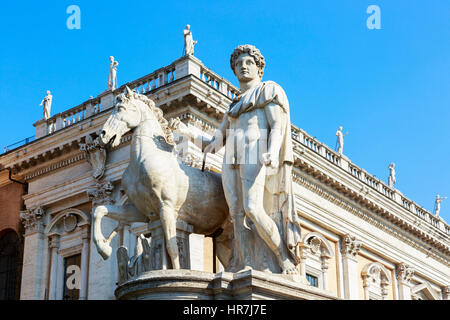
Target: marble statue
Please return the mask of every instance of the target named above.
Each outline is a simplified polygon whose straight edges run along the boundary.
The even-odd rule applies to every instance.
[[[395,170],[395,164],[393,163],[391,163],[388,167],[390,174],[388,178],[388,183],[389,187],[393,188],[395,183],[396,183]]]
[[[192,32],[190,29],[190,24],[186,25],[186,28],[183,33],[184,35],[184,47],[185,55],[194,55],[194,49],[195,43],[196,45],[198,41],[194,41],[192,36]]]
[[[49,90],[47,90],[46,93],[46,95],[41,102],[40,105],[44,107],[43,110],[44,119],[46,119],[50,118],[50,114],[52,102],[52,96]]]
[[[173,268],[180,269],[180,254],[176,234],[177,220],[181,220],[193,227],[193,233],[210,235],[222,229],[222,233],[216,238],[218,257],[224,267],[228,266],[231,249],[230,248],[231,223],[219,173],[205,172],[187,165],[178,160],[174,151],[173,132],[164,118],[162,110],[155,106],[154,102],[146,96],[133,92],[126,86],[126,93],[122,93],[116,97],[112,113],[100,130],[99,141],[101,145],[114,148],[120,144],[121,136],[133,129],[129,165],[122,175],[121,186],[129,201],[123,205],[99,205],[93,209],[93,239],[99,253],[104,259],[108,259],[112,252],[110,244],[111,234],[106,241],[101,230],[101,219],[106,216],[123,223],[160,221],[168,254]]]
[[[341,125],[336,133],[338,148],[338,153],[342,155],[343,154],[344,138],[348,133],[347,131],[344,135],[342,132],[343,127]]]
[[[435,202],[435,216],[438,217],[439,217],[440,207],[440,205],[444,199],[447,199],[447,197],[440,197],[439,194],[437,194]]]
[[[116,85],[116,80],[117,66],[119,65],[118,61],[115,61],[113,56],[110,56],[110,62],[108,80],[108,89],[110,90],[114,90]]]
[[[300,261],[298,247],[300,240],[300,228],[299,219],[294,208],[291,173],[293,162],[289,105],[285,92],[277,83],[270,81],[262,82],[265,63],[264,58],[258,49],[251,45],[239,45],[232,54],[230,61],[231,68],[239,81],[241,94],[232,101],[220,125],[214,136],[204,149],[205,154],[217,152],[225,142],[225,153],[222,169],[222,182],[232,221],[234,237],[231,266],[227,271],[237,271],[250,268],[275,273],[298,274],[297,265]]]

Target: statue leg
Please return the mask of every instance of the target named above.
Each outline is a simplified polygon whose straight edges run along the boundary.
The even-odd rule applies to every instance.
[[[288,249],[281,236],[276,224],[265,211],[263,203],[264,203],[264,192],[266,173],[266,167],[261,164],[246,164],[241,166],[240,172],[244,199],[244,208],[246,216],[251,219],[254,224],[259,235],[272,251],[275,255],[284,274],[285,273],[297,273],[297,270],[289,255]]]
[[[161,223],[164,233],[167,250],[171,260],[173,269],[180,269],[179,255],[176,234],[176,213],[172,206],[168,204],[162,204],[160,212],[160,217]]]
[[[112,219],[116,220],[120,222],[130,223],[135,222],[146,222],[148,221],[147,217],[146,217],[131,204],[123,206],[113,205],[101,205],[94,208],[93,215],[93,239],[97,249],[100,255],[106,260],[110,257],[112,250],[110,242],[115,235],[115,230],[106,240],[102,234],[101,225],[101,221],[103,217],[108,217]]]
[[[244,219],[243,196],[239,174],[239,169],[224,163],[223,167],[222,178],[222,182],[227,203],[228,203],[233,229],[234,239],[231,247],[232,253],[231,252],[232,259],[230,262],[231,265],[229,269],[230,271],[235,272],[247,266],[251,266],[251,238],[250,231],[244,227]]]

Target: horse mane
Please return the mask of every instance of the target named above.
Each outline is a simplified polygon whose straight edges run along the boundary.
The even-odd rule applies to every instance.
[[[164,118],[163,113],[163,111],[158,107],[156,105],[153,100],[144,95],[134,92],[133,98],[137,99],[145,103],[155,115],[163,131],[166,142],[171,145],[175,145],[173,133],[169,125],[168,121]]]

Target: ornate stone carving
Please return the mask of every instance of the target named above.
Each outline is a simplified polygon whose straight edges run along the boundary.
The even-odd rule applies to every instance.
[[[397,280],[405,283],[409,283],[411,279],[414,274],[414,269],[411,267],[410,267],[404,263],[401,263],[397,265],[397,277],[396,275]]]
[[[109,205],[114,204],[114,200],[111,197],[114,187],[110,181],[106,181],[104,182],[100,182],[96,183],[96,185],[88,189],[87,190],[87,194],[89,198],[92,202],[93,207],[100,205]]]
[[[25,211],[21,211],[20,214],[20,218],[25,228],[26,232],[27,233],[43,231],[44,224],[42,219],[45,213],[41,206],[36,208],[28,209]]]
[[[187,153],[182,159],[182,162],[189,166],[200,169],[202,168],[202,159],[197,156],[196,156],[191,153]],[[210,170],[211,165],[206,164],[205,166],[205,170]]]
[[[356,255],[359,251],[361,249],[362,243],[353,236],[347,234],[342,237],[342,242],[341,251],[342,255],[347,257],[354,258],[356,257]]]
[[[308,242],[310,249],[313,254],[316,254],[320,249],[322,241],[318,238],[316,237],[312,237]]]
[[[68,214],[63,218],[63,222],[64,230],[67,232],[72,232],[77,227],[78,221],[77,216],[72,214]]]
[[[365,293],[366,299],[369,299],[369,289],[371,285],[379,285],[381,295],[382,299],[385,299],[388,293],[388,285],[391,284],[391,281],[388,270],[382,265],[376,262],[375,263],[371,263],[365,266],[362,271],[363,285]]]
[[[94,179],[99,180],[102,178],[105,172],[105,167],[106,163],[107,153],[106,149],[102,147],[99,143],[98,138],[94,139],[88,134],[85,139],[86,143],[80,145],[80,150],[84,152],[88,161],[92,168],[92,174]]]
[[[443,294],[444,301],[445,300],[450,300],[450,285],[446,286],[442,288]]]

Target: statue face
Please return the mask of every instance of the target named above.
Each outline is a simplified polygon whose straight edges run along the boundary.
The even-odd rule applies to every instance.
[[[254,58],[247,53],[244,53],[240,55],[239,56],[236,60],[234,68],[234,72],[240,82],[241,81],[247,82],[257,78],[259,78],[258,71],[259,71],[258,67],[255,62]]]

